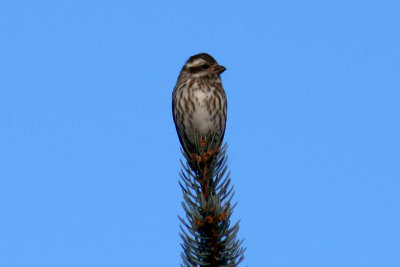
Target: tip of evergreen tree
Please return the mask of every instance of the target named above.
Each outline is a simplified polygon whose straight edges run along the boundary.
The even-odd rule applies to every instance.
[[[182,166],[179,183],[182,189],[183,197],[182,205],[185,212],[185,218],[179,217],[181,223],[181,231],[180,235],[183,241],[181,245],[183,250],[181,254],[183,262],[182,266],[237,266],[244,258],[243,240],[238,240],[237,235],[239,228],[239,221],[232,225],[230,219],[233,210],[237,203],[232,204],[232,199],[234,195],[234,188],[231,183],[230,174],[228,170],[226,153],[227,147],[226,143],[221,146],[215,140],[215,135],[210,135],[202,139],[199,135],[193,140],[197,140],[196,145],[189,148],[184,143],[181,150],[187,162],[181,161]]]

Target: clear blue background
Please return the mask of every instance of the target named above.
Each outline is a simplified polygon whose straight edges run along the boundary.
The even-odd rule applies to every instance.
[[[232,221],[241,220],[239,237],[244,238],[247,249],[243,266],[400,266],[400,1],[69,1],[2,1],[0,8],[0,266],[177,266],[181,263],[178,214],[183,215],[182,196],[178,182],[181,154],[171,115],[171,94],[180,69],[188,57],[199,52],[208,52],[228,69],[222,76],[229,102],[226,140],[229,144],[229,165],[238,203]]]

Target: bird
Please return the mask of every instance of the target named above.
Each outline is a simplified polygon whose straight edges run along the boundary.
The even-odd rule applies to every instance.
[[[206,53],[200,53],[190,57],[182,67],[172,94],[172,107],[173,117],[177,133],[181,144],[184,149],[190,153],[194,160],[201,161],[207,161],[210,156],[216,153],[223,140],[225,132],[227,117],[227,98],[222,84],[220,75],[227,69],[218,63],[212,56]],[[204,148],[206,144],[211,149],[203,154],[205,155],[199,155],[199,145]]]

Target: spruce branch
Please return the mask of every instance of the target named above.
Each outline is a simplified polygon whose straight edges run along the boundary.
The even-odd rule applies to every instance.
[[[239,220],[232,227],[230,223],[230,217],[237,203],[232,205],[231,201],[234,195],[234,188],[231,184],[230,173],[227,166],[227,155],[226,157],[227,144],[225,143],[222,147],[218,147],[217,138],[212,134],[205,137],[195,136],[191,140],[197,140],[194,148],[195,154],[192,146],[190,150],[184,143],[181,150],[186,160],[186,164],[181,160],[182,168],[180,174],[180,179],[179,183],[183,193],[183,198],[182,205],[186,215],[186,219],[179,217],[182,224],[180,233],[183,243],[181,244],[183,251],[181,254],[183,261],[182,266],[211,266],[215,267],[220,266],[237,266],[244,258],[243,240],[237,241],[237,235],[239,228]]]

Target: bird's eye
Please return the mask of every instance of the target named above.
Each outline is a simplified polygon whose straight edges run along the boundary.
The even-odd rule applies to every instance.
[[[203,70],[204,69],[208,69],[209,67],[209,65],[207,64],[205,64],[201,66]]]

